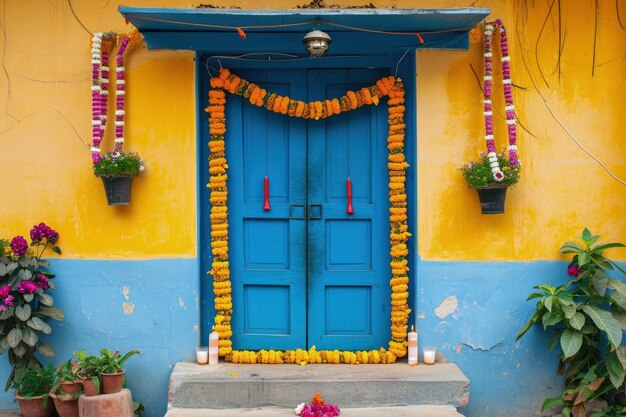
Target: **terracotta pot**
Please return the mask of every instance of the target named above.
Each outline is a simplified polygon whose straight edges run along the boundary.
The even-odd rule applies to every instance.
[[[119,373],[109,374],[101,373],[102,381],[102,392],[105,394],[111,394],[120,392],[123,384],[125,372],[123,371]]]
[[[83,386],[82,381],[78,380],[77,381],[71,382],[62,382],[61,385],[61,391],[62,393],[73,394],[83,390]]]
[[[15,397],[20,405],[21,412],[24,417],[47,417],[51,416],[54,411],[53,399],[48,399],[45,407],[43,404],[43,396],[34,397],[27,399],[22,397],[17,393],[15,393]]]
[[[64,401],[58,398],[56,395],[52,394],[51,396],[53,399],[55,407],[59,416],[60,417],[79,417],[79,413],[78,400],[72,400]]]
[[[84,394],[89,397],[91,396],[95,396],[99,395],[100,391],[100,386],[96,386],[96,384],[94,384],[93,380],[89,379],[83,379],[82,381],[84,389]]]

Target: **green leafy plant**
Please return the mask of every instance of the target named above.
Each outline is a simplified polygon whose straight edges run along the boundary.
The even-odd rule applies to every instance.
[[[626,372],[626,348],[622,343],[622,332],[626,327],[626,284],[619,280],[611,278],[607,273],[613,270],[626,274],[625,270],[613,261],[603,256],[606,249],[625,247],[620,243],[599,244],[600,236],[593,235],[586,227],[579,239],[583,244],[575,241],[567,242],[560,248],[559,253],[573,255],[567,270],[570,280],[557,287],[546,284],[538,285],[527,300],[538,299],[535,312],[517,336],[518,341],[533,325],[541,324],[544,330],[551,328],[555,334],[547,349],[560,346],[559,374],[564,374],[566,389],[560,396],[549,398],[542,404],[542,410],[563,406],[562,416],[587,417],[587,404],[597,398],[604,397],[610,400],[610,394],[623,391]]]
[[[143,169],[143,160],[135,153],[126,153],[122,152],[114,156],[112,153],[104,155],[93,167],[95,175],[99,177],[107,177],[119,175],[138,175]]]
[[[99,357],[92,355],[88,355],[86,350],[81,350],[83,351],[74,352],[74,356],[78,359],[77,373],[78,377],[84,380],[91,380],[95,387],[98,392],[101,385],[100,380],[99,361]]]
[[[133,412],[135,417],[141,417],[141,416],[145,411],[144,404],[140,402],[134,402],[132,403],[133,407]],[[612,416],[608,416],[606,417],[610,417]]]
[[[619,405],[610,405],[597,412],[593,414],[592,413],[592,417],[623,417],[625,411],[623,406]]]
[[[459,169],[467,182],[470,188],[481,188],[486,187],[490,188],[501,187],[510,187],[516,184],[519,180],[521,168],[520,166],[512,167],[508,158],[502,153],[497,154],[498,162],[501,170],[504,175],[504,179],[498,183],[494,180],[488,156],[485,152],[481,152],[480,157],[477,161],[473,161],[467,164],[463,164]]]
[[[97,368],[99,373],[103,373],[108,374],[118,373],[123,371],[123,364],[131,357],[136,354],[140,354],[141,352],[137,350],[132,350],[122,356],[119,350],[112,352],[107,349],[103,349],[100,351],[101,355],[97,361]]]
[[[11,386],[21,397],[30,398],[42,396],[47,397],[49,392],[55,381],[56,373],[55,367],[51,364],[43,368],[39,367],[29,367],[21,370],[16,376],[12,382]]]
[[[6,383],[5,390],[9,389],[16,375],[27,368],[42,367],[35,355],[36,350],[43,356],[54,356],[54,351],[51,346],[41,341],[40,334],[51,334],[52,327],[47,323],[47,319],[64,320],[64,313],[53,306],[55,299],[47,292],[55,287],[51,280],[55,276],[48,272],[49,263],[41,257],[49,247],[57,254],[62,253],[57,244],[59,237],[58,232],[41,222],[30,230],[30,246],[24,236],[16,236],[9,242],[2,239],[0,261],[0,355],[8,350],[8,357],[12,370]]]
[[[63,389],[63,383],[74,383],[80,380],[80,376],[78,374],[78,362],[76,362],[72,359],[69,359],[68,361],[58,366],[56,370],[54,383],[51,388],[50,393],[54,393],[62,395],[64,394]],[[62,398],[63,402],[68,399],[73,399],[78,398],[79,395],[74,398]],[[78,393],[82,395],[82,391]]]

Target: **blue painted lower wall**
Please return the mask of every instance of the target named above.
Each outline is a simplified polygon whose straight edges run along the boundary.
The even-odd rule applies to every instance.
[[[58,276],[54,281],[58,289],[51,294],[55,297],[55,305],[64,311],[66,317],[63,322],[50,321],[54,330],[46,339],[56,350],[55,363],[68,360],[74,351],[84,349],[95,354],[103,347],[125,351],[135,349],[142,351],[142,355],[131,358],[125,366],[128,384],[136,401],[144,402],[147,410],[146,417],[162,417],[166,411],[169,374],[176,361],[195,360],[195,347],[198,342],[198,259],[170,259],[166,260],[117,261],[53,260],[50,270]],[[1,391],[0,396],[0,410],[18,409],[10,393]],[[3,386],[9,374],[7,354],[0,356],[0,380]]]
[[[467,417],[526,417],[536,415],[542,402],[547,396],[556,395],[561,388],[561,378],[556,375],[557,352],[547,353],[546,349],[550,336],[539,329],[533,329],[519,342],[515,342],[516,334],[534,310],[534,302],[524,302],[533,286],[545,282],[556,284],[566,279],[566,262],[442,262],[418,261],[415,271],[418,278],[414,289],[420,346],[433,345],[449,360],[457,363],[471,381],[469,405],[461,411]],[[57,350],[57,362],[68,359],[73,351],[85,348],[95,354],[101,347],[142,350],[143,356],[130,359],[127,366],[129,385],[136,399],[145,403],[148,417],[163,416],[166,409],[168,380],[173,364],[178,361],[193,360],[197,340],[199,278],[198,259],[169,260],[115,261],[57,260],[50,267],[57,277],[56,305],[66,312],[66,321],[53,325],[53,333],[47,339]],[[10,394],[2,392],[0,396],[0,410],[17,409]],[[6,354],[0,357],[0,381],[6,380],[8,370]]]
[[[516,344],[515,337],[524,324],[533,314],[536,301],[524,302],[534,285],[546,282],[557,284],[565,281],[567,264],[563,262],[439,262],[419,261],[416,269],[418,285],[416,314],[420,347],[433,346],[450,361],[456,363],[471,381],[469,405],[460,411],[468,417],[526,417],[539,415],[540,406],[545,398],[558,394],[562,387],[562,379],[556,373],[558,358],[557,348],[550,354],[546,349],[551,337],[540,329],[532,329]]]

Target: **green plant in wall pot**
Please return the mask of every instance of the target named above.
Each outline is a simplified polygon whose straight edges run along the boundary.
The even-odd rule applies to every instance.
[[[552,349],[558,345],[561,351],[558,372],[564,375],[566,390],[559,396],[545,400],[542,410],[561,406],[563,416],[584,417],[588,415],[589,404],[598,397],[608,401],[611,407],[619,406],[624,394],[624,383],[626,372],[626,348],[622,343],[622,333],[626,328],[626,284],[612,277],[616,273],[626,274],[625,269],[603,255],[607,249],[625,247],[620,243],[600,243],[600,236],[593,235],[586,227],[577,241],[566,242],[560,249],[559,253],[571,255],[572,259],[567,270],[568,280],[559,286],[544,284],[534,287],[537,291],[531,293],[527,300],[537,300],[535,313],[518,334],[518,340],[534,325],[541,325],[544,330],[550,329],[555,333],[547,349]],[[626,408],[621,405],[622,411],[626,414]]]
[[[103,349],[100,351],[101,355],[97,362],[97,369],[101,376],[102,380],[102,391],[106,394],[116,393],[120,391],[124,382],[125,374],[123,367],[124,363],[131,357],[136,354],[140,354],[141,352],[137,350],[132,350],[121,356],[119,349],[113,352],[107,349]]]
[[[487,153],[481,152],[478,160],[462,165],[459,170],[467,182],[469,188],[476,189],[481,203],[481,210],[482,214],[499,214],[504,213],[504,206],[507,189],[518,183],[520,177],[521,167],[520,165],[513,166],[508,158],[502,153],[497,154],[495,157],[503,174],[503,178],[500,182],[495,181],[492,173],[491,162]]]
[[[113,152],[100,157],[99,161],[93,165],[94,174],[102,179],[104,186],[108,204],[111,205],[126,205],[130,204],[131,191],[132,181],[134,177],[144,170],[144,163],[142,158],[136,153]]]
[[[56,372],[56,378],[50,394],[54,401],[55,407],[60,417],[78,417],[78,399],[83,393],[83,386],[78,373],[78,363],[71,359],[66,362],[58,366]]]

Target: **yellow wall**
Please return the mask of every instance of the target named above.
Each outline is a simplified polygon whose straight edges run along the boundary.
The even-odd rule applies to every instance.
[[[548,10],[544,3],[515,0],[489,0],[479,5],[490,8],[507,23],[511,39],[514,83],[526,88],[514,90],[520,118],[534,136],[521,132],[519,142],[524,168],[522,182],[508,194],[506,215],[480,216],[475,192],[467,189],[456,169],[461,162],[475,156],[483,147],[481,93],[470,65],[482,72],[481,37],[473,36],[470,52],[428,51],[418,53],[418,99],[419,253],[423,259],[554,259],[559,242],[573,236],[585,225],[613,240],[626,240],[624,216],[626,187],[611,179],[599,166],[577,148],[552,119],[536,93],[520,59],[524,56],[540,89],[561,121],[618,176],[626,178],[626,145],[619,134],[620,110],[625,100],[626,34],[619,27],[612,2],[600,1],[600,8],[596,73],[591,77],[593,32],[589,17],[593,15],[592,2],[564,2],[562,23],[568,28],[561,64],[561,78],[552,73],[556,63],[558,37],[556,12],[541,36],[538,57],[550,87],[538,78],[534,45]],[[128,72],[126,149],[139,152],[147,161],[147,171],[136,178],[130,207],[107,207],[100,180],[92,176],[88,144],[91,140],[89,51],[91,38],[73,14],[91,31],[128,30],[117,10],[118,1],[73,0],[71,4],[65,0],[6,1],[0,11],[2,56],[5,71],[0,71],[0,171],[2,198],[0,209],[0,236],[24,235],[35,222],[46,221],[60,232],[64,257],[118,259],[164,257],[192,257],[196,255],[196,145],[193,53],[187,52],[137,50],[130,53],[126,65]],[[470,0],[426,0],[380,1],[374,3],[380,7],[467,7]],[[155,7],[190,7],[196,2],[135,0],[122,2],[128,6]],[[257,8],[259,1],[212,0],[211,4]],[[289,8],[306,0],[275,0],[261,3],[276,8]],[[499,145],[504,145],[504,121],[499,119]],[[336,0],[341,6],[367,2]],[[521,47],[514,32],[519,27]]]

